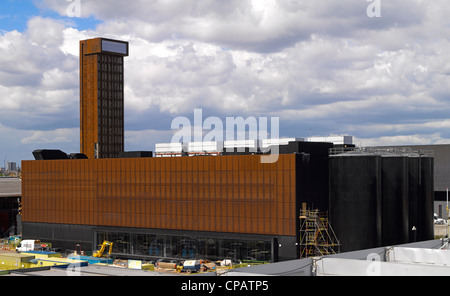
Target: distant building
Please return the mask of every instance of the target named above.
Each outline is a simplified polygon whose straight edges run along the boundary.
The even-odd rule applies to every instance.
[[[17,171],[17,166],[16,162],[7,162],[6,165],[6,171]]]

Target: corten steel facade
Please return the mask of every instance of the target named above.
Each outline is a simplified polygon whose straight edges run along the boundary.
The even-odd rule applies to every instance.
[[[146,158],[22,161],[22,187],[24,235],[39,235],[40,239],[57,240],[54,228],[72,226],[87,227],[93,248],[95,248],[95,231],[102,229],[132,229],[136,231],[150,232],[156,230],[201,233],[207,237],[212,237],[220,233],[222,237],[232,238],[239,234],[241,238],[258,236],[278,246],[278,241],[289,241],[289,256],[295,260],[295,251],[298,203],[296,199],[298,178],[296,163],[297,155],[279,155],[279,160],[272,164],[261,164],[259,155],[229,156],[208,156],[169,158]],[[48,228],[47,237],[43,229]]]
[[[111,158],[118,157],[119,153],[124,150],[124,57],[128,55],[128,42],[99,38],[80,41],[80,122],[81,128],[80,132],[81,152],[90,158]]]
[[[23,201],[23,222],[40,222],[47,223],[166,229],[223,232],[295,236],[295,155],[280,155],[279,161],[273,164],[260,164],[260,156],[187,157],[177,158],[147,158],[135,159],[24,161],[22,165]]]

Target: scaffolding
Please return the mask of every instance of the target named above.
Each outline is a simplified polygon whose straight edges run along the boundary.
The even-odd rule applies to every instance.
[[[321,256],[339,253],[340,244],[328,220],[328,213],[320,212],[317,210],[301,210],[300,217],[300,258],[305,258],[310,257]]]

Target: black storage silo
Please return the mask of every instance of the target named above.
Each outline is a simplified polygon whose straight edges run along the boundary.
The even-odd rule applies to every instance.
[[[346,153],[346,154],[330,156],[329,162],[330,166],[330,186],[329,202],[330,212],[330,221],[338,239],[341,244],[340,251],[343,252],[377,247],[381,245],[381,156],[370,154],[358,154]]]
[[[420,156],[421,171],[420,188],[419,211],[418,215],[419,219],[420,230],[418,233],[418,240],[424,241],[425,240],[432,240],[434,237],[434,216],[433,218],[434,206],[434,158],[429,156],[421,155]]]
[[[382,245],[386,246],[398,244],[403,244],[409,242],[409,222],[408,185],[408,172],[409,164],[408,157],[397,155],[382,155],[382,169],[381,173],[382,193]]]
[[[433,239],[434,233],[433,214],[434,192],[434,161],[433,157],[427,156],[418,153],[410,156],[409,181],[409,209],[410,213],[409,217],[410,239],[411,242],[427,240]]]
[[[409,228],[409,241],[412,242],[418,241],[418,234],[417,236],[419,226],[418,215],[419,207],[420,191],[420,181],[421,177],[420,170],[420,157],[411,155],[409,158],[408,180],[409,188]]]

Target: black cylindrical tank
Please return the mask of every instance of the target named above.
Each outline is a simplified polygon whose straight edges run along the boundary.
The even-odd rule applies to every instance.
[[[419,216],[418,215],[419,208],[420,190],[420,182],[421,177],[420,170],[420,157],[410,156],[409,159],[408,180],[409,190],[409,241],[412,242],[418,241]]]
[[[408,157],[396,155],[382,155],[382,171],[381,175],[382,189],[382,245],[386,246],[405,243],[409,242],[409,222],[408,185],[408,172],[409,164]]]
[[[376,247],[381,246],[381,156],[370,154],[347,154],[330,156],[329,162],[330,168],[330,186],[329,204],[330,210],[330,221],[338,239],[341,244],[340,251],[345,252]]]
[[[432,157],[420,155],[421,171],[421,182],[420,186],[421,190],[421,195],[419,201],[419,224],[421,228],[418,234],[418,239],[422,241],[427,240],[432,240],[434,237],[434,220],[433,216],[434,206],[434,158]]]
[[[413,242],[433,239],[434,235],[433,210],[434,196],[434,158],[432,157],[423,155],[418,153],[414,155],[410,156],[409,181],[409,222],[410,236],[409,240]]]

